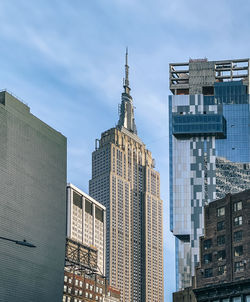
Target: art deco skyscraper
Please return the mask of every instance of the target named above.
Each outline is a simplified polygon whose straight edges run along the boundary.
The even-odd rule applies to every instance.
[[[250,188],[250,126],[249,69],[249,59],[210,61],[206,59],[188,61],[187,62],[170,64],[170,89],[173,95],[169,97],[170,155],[170,201],[171,229],[176,237],[176,247],[177,289],[182,289],[190,286],[195,267],[199,261],[199,237],[203,235],[203,211],[204,205],[216,199],[224,197],[226,193],[236,193]]]
[[[160,196],[160,174],[154,170],[154,160],[144,144],[137,135],[136,124],[135,126],[133,101],[130,93],[129,80],[128,54],[126,54],[125,76],[118,125],[102,133],[100,140],[96,140],[96,149],[92,155],[92,178],[90,182],[90,195],[105,206],[107,211],[107,257],[106,264],[107,276],[111,285],[117,287],[121,292],[121,301],[163,302],[163,270],[162,203]]]

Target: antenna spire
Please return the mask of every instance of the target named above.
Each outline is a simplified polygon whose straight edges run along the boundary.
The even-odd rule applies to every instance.
[[[129,73],[128,58],[128,47],[126,47],[125,63],[125,73],[124,88],[124,92],[128,94],[129,96],[130,94],[129,79]]]

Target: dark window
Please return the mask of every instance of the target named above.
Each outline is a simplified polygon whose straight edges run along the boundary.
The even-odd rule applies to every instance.
[[[204,250],[206,250],[210,248],[211,248],[212,244],[212,240],[210,239],[206,240],[205,240],[203,244],[204,246]]]
[[[203,86],[202,89],[203,95],[214,95],[214,87],[212,86]]]
[[[243,246],[241,245],[242,246],[238,246],[234,247],[234,255],[235,257],[240,256],[243,254]]]
[[[73,192],[73,204],[82,209],[82,196],[78,194],[74,191]]]
[[[223,275],[225,273],[226,265],[221,265],[223,266],[218,266],[218,275]]]
[[[221,230],[225,229],[225,222],[223,221],[221,221],[217,223],[217,231],[221,231]]]
[[[243,261],[238,261],[240,262],[235,262],[234,265],[234,270],[235,272],[239,272],[244,271],[244,266]]]
[[[99,207],[95,207],[95,215],[96,219],[101,220],[99,221],[103,222],[103,210],[98,208]]]
[[[209,269],[205,269],[205,273],[204,276],[205,278],[212,277],[213,276],[213,272],[212,268],[207,268]]]
[[[241,229],[240,231],[234,232],[234,241],[241,241],[242,239],[242,235],[243,233]]]
[[[86,199],[85,202],[85,211],[90,214],[92,215],[92,203],[90,202]]]
[[[225,243],[225,235],[220,235],[222,236],[218,236],[217,239],[217,244],[218,246],[226,244]]]
[[[218,251],[217,255],[217,259],[220,260],[222,260],[226,258],[226,251],[225,250],[221,250],[219,251]]]
[[[211,262],[212,262],[212,255],[210,252],[209,254],[205,254],[204,257],[204,263],[207,264]]]

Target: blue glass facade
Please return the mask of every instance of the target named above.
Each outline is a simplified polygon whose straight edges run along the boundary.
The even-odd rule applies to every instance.
[[[169,96],[169,127],[170,199],[170,227],[176,238],[176,279],[177,290],[191,285],[191,279],[194,274],[194,268],[199,261],[199,237],[203,235],[203,209],[204,205],[218,198],[222,198],[228,193],[236,193],[250,187],[250,107],[249,96],[247,92],[247,85],[240,81],[215,82],[213,86],[214,95],[204,95],[200,94],[190,95],[175,95]],[[182,238],[191,238],[186,240]]]
[[[226,138],[226,121],[222,114],[208,114],[210,115],[202,114],[193,114],[191,115],[174,115],[172,123],[173,127],[173,135],[181,137],[196,136],[200,136],[213,135],[217,137]]]
[[[237,162],[246,163],[250,162],[250,132],[249,128],[250,122],[250,108],[249,104],[236,104],[232,105],[223,105],[223,114],[227,122],[227,139],[221,140],[216,140],[216,156],[224,157],[233,162]]]

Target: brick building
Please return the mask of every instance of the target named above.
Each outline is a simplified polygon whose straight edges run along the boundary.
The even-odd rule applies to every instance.
[[[206,206],[204,212],[204,223],[205,227],[204,232],[204,237],[200,237],[200,264],[196,269],[196,288],[194,291],[198,302],[201,301],[214,301],[218,302],[235,301],[246,302],[250,301],[250,208],[250,190],[247,190],[233,195],[229,194],[223,198],[215,201]]]
[[[114,288],[109,285],[107,279],[97,274],[90,274],[92,275],[84,274],[77,274],[77,272],[73,273],[70,271],[65,270],[64,281],[64,291],[63,302],[86,302],[91,301],[114,302],[120,302],[120,291]]]

